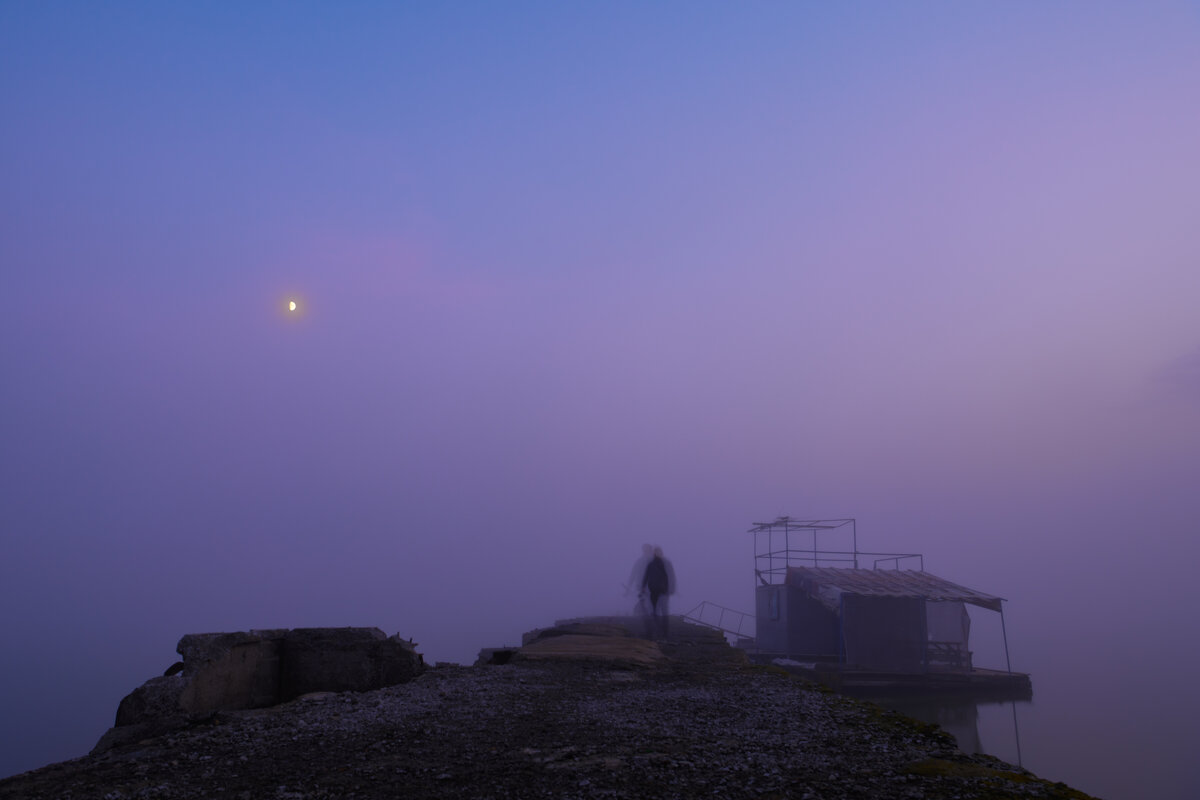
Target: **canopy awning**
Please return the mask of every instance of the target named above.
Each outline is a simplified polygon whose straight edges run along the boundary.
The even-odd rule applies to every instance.
[[[810,567],[788,566],[784,582],[808,593],[814,597],[829,602],[837,594],[890,597],[921,598],[930,601],[958,601],[1000,612],[1003,599],[964,587],[923,571]]]

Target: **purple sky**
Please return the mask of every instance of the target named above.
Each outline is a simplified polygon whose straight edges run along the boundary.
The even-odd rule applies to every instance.
[[[930,571],[1005,598],[1015,667],[1081,698],[1113,695],[1150,652],[1163,660],[1161,683],[1186,693],[1142,698],[1146,718],[1190,714],[1161,759],[1174,764],[1200,740],[1194,668],[1200,507],[1200,150],[1200,12],[1195,3],[613,4],[34,3],[0,1],[0,540],[0,776],[85,752],[106,727],[122,695],[169,664],[184,632],[325,625],[374,625],[415,638],[428,659],[462,661],[558,617],[625,609],[620,587],[643,542],[661,543],[679,575],[678,612],[704,600],[752,610],[751,522],[778,516],[855,516],[866,549],[925,552]],[[1125,745],[1117,731],[1079,748],[1079,764]]]

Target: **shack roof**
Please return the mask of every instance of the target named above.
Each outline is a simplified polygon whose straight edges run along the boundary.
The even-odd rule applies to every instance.
[[[795,586],[828,603],[841,594],[893,597],[921,598],[931,601],[960,601],[999,612],[1003,598],[990,595],[964,587],[923,571],[906,570],[835,568],[788,566],[785,580],[786,584]]]

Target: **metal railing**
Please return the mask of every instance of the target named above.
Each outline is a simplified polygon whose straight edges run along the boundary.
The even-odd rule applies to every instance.
[[[899,562],[903,559],[911,559],[915,558],[919,560],[919,569],[924,572],[923,554],[889,554],[865,553],[864,555],[874,555],[885,556],[874,560],[874,568],[878,569],[880,562],[893,561],[895,569],[900,569]]]
[[[755,634],[755,615],[725,607],[703,600],[699,605],[683,615],[684,620],[715,629],[740,638],[753,638]]]
[[[770,522],[755,523],[749,531],[755,535],[755,573],[760,583],[767,584],[782,582],[789,566],[836,567],[860,569],[865,561],[872,561],[874,570],[891,561],[892,568],[899,569],[901,560],[917,559],[920,571],[924,571],[923,554],[858,551],[856,521],[852,518],[824,520],[798,520],[784,516]],[[849,535],[851,550],[827,549],[821,535]]]

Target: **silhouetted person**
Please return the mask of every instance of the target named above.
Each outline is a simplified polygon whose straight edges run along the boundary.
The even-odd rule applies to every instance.
[[[625,586],[625,595],[628,596],[632,593],[636,592],[638,598],[634,608],[634,615],[646,615],[648,611],[643,584],[646,566],[650,563],[654,555],[654,547],[649,544],[644,544],[642,548],[642,555],[633,565],[628,582]]]
[[[663,556],[661,547],[655,547],[652,558],[646,566],[641,583],[641,588],[650,595],[646,620],[647,638],[664,639],[668,636],[669,597],[675,590],[675,578],[672,566]]]

